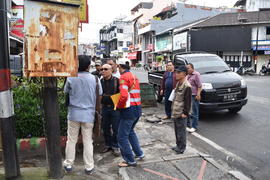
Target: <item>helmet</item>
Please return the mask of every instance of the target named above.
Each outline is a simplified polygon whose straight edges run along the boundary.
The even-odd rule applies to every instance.
[[[118,60],[118,64],[121,65],[126,65],[130,66],[131,64],[130,60],[126,58],[119,58]]]

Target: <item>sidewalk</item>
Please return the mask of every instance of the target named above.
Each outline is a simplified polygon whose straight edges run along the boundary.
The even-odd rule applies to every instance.
[[[209,156],[198,152],[189,142],[185,153],[181,155],[177,155],[169,148],[175,145],[175,137],[174,130],[170,121],[153,123],[148,122],[147,120],[156,121],[160,121],[159,117],[162,115],[163,110],[161,106],[157,108],[151,108],[143,109],[144,114],[139,122],[138,122],[136,130],[139,136],[140,142],[146,156],[143,161],[138,161],[137,167],[119,168],[118,169],[117,164],[122,161],[121,157],[114,157],[110,152],[103,154],[95,153],[95,172],[93,175],[89,176],[84,175],[84,170],[82,158],[82,152],[76,157],[75,168],[71,174],[67,174],[62,178],[65,180],[69,180],[74,179],[78,180],[89,179],[112,180],[116,179],[133,180],[160,180],[169,179],[174,180],[199,179],[217,179],[232,180],[236,179],[229,171],[218,164]],[[47,173],[45,156],[37,156],[23,161],[22,164],[28,164],[29,167],[21,168],[23,180],[39,179],[40,180],[47,179]],[[4,168],[0,167],[0,179],[4,178]]]

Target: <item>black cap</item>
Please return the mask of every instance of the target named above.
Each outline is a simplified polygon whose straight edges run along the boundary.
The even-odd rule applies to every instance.
[[[175,71],[180,72],[186,72],[187,74],[187,70],[186,66],[182,65],[180,66],[178,66],[175,70]]]

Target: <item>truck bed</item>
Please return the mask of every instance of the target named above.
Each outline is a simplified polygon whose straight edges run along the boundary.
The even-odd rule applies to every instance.
[[[161,84],[161,80],[163,76],[164,72],[165,71],[157,71],[155,72],[148,72],[148,80],[150,84],[156,85],[160,86]]]

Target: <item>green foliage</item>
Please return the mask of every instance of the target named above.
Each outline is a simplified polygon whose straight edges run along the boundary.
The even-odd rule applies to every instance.
[[[12,77],[18,83],[17,87],[13,88],[14,108],[15,114],[16,128],[17,138],[37,137],[41,137],[45,135],[44,128],[45,124],[44,123],[44,118],[43,105],[41,96],[42,88],[41,78],[36,78],[30,79]],[[67,121],[66,123],[67,110],[65,106],[65,95],[61,88],[63,87],[64,81],[63,79],[58,79],[58,90],[59,88],[58,94],[59,114],[61,130],[61,135],[66,135]]]
[[[156,60],[157,62],[161,62],[163,60],[163,56],[156,56]]]
[[[143,66],[139,63],[136,63],[136,67],[138,68]]]

